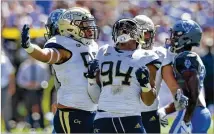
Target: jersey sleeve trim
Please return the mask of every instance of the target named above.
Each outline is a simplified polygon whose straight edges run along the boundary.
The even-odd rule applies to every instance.
[[[67,49],[65,48],[61,45],[56,43],[50,42],[51,43],[47,43],[44,47],[45,48],[50,48],[63,49]]]
[[[71,54],[71,56],[67,59],[59,63],[55,63],[55,65],[59,65],[64,63],[68,61],[72,56],[72,52],[61,45],[56,43],[50,42],[51,43],[47,43],[44,48],[49,48],[62,49],[70,52]]]
[[[155,59],[157,60],[154,60],[146,64],[147,65],[153,65],[158,69],[159,69],[161,65],[161,61],[159,59]]]
[[[163,67],[169,65],[173,65],[173,62],[168,63],[161,66]]]

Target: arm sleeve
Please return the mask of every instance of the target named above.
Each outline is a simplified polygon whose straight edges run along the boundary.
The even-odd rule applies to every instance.
[[[61,49],[65,49],[63,46],[57,43],[52,42],[48,42],[50,43],[45,44],[44,48],[52,48]]]
[[[99,97],[101,92],[101,90],[99,86],[96,82],[96,79],[88,79],[88,93],[90,97],[93,102],[93,103],[98,104]]]

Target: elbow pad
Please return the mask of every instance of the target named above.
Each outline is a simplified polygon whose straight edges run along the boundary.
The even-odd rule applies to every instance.
[[[89,79],[88,77],[88,92],[89,96],[91,99],[93,103],[98,104],[99,97],[101,92],[101,90],[99,86],[96,82],[96,79]]]

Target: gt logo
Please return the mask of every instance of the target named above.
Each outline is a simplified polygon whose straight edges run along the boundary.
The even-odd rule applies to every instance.
[[[99,131],[100,129],[95,128],[94,131],[94,133],[99,133]]]
[[[76,124],[81,124],[81,121],[77,119],[75,119],[74,122]]]

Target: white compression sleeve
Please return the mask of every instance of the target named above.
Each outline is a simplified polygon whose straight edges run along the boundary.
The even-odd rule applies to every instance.
[[[97,83],[96,84],[96,79],[89,79],[88,77],[88,93],[92,101],[96,104],[98,104],[99,97],[101,92],[101,90]]]

